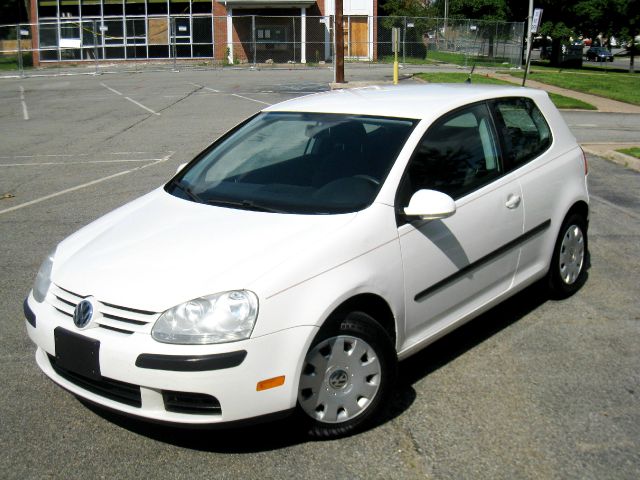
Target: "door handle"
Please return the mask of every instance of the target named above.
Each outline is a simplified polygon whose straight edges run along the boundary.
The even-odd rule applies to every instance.
[[[518,195],[510,194],[505,204],[506,207],[510,209],[514,209],[518,207],[521,201],[521,197]]]

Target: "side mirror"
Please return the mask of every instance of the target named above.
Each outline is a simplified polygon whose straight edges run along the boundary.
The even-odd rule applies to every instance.
[[[180,172],[187,164],[188,163],[183,163],[179,165],[176,170],[176,174]]]
[[[422,220],[430,220],[446,218],[452,216],[456,211],[455,201],[448,195],[438,191],[433,190],[423,189],[414,193],[409,202],[409,205],[404,210],[404,214],[411,217],[418,217]]]

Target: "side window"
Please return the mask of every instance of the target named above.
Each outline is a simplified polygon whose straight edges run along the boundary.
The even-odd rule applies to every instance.
[[[498,99],[493,103],[496,119],[496,126],[502,141],[503,153],[508,168],[516,168],[538,156],[550,146],[552,141],[550,128],[540,111],[532,100],[523,98]]]
[[[470,106],[447,115],[434,123],[428,130],[415,151],[405,175],[399,200],[406,204],[412,194],[421,189],[429,189],[441,191],[456,199],[482,186],[500,175],[501,169],[496,146],[496,139],[487,106],[483,103]]]

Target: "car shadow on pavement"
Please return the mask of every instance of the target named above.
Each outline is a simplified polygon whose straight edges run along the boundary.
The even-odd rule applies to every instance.
[[[456,330],[399,364],[399,374],[393,399],[387,409],[369,429],[388,423],[408,410],[416,399],[416,392],[412,385],[441,368],[497,333],[513,324],[549,300],[549,295],[545,286],[538,282]],[[255,425],[229,428],[184,428],[151,423],[108,411],[83,401],[88,408],[104,419],[132,432],[165,443],[189,449],[222,453],[251,453],[275,450],[312,441],[301,429],[295,415],[283,419]]]

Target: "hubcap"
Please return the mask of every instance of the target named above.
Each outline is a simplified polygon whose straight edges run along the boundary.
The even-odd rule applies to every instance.
[[[582,270],[584,258],[584,237],[581,228],[575,225],[571,225],[566,231],[561,244],[560,250],[559,261],[560,277],[565,284],[570,285],[574,283],[577,279]]]
[[[314,419],[328,423],[339,423],[347,421],[361,414],[372,402],[379,390],[381,377],[381,365],[376,353],[370,345],[360,338],[349,336],[337,336],[324,340],[308,352],[300,380],[298,399],[303,410]]]

